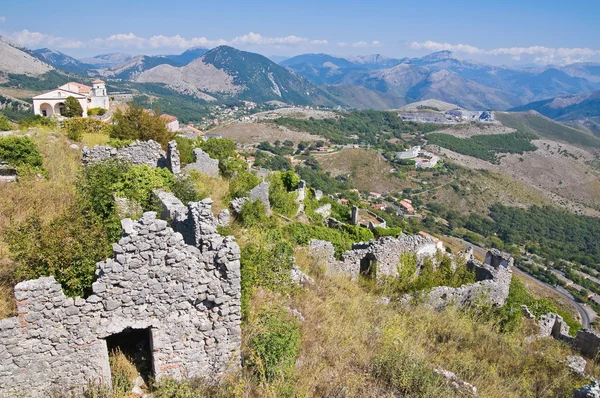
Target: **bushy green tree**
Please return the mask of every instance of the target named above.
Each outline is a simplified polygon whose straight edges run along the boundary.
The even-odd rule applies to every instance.
[[[7,131],[12,130],[12,126],[7,117],[3,115],[0,114],[0,131]]]
[[[62,116],[69,117],[81,117],[83,114],[83,109],[79,101],[72,96],[70,96],[65,99],[64,106],[62,109]]]
[[[236,148],[235,143],[233,140],[222,138],[212,138],[205,141],[201,142],[200,147],[202,150],[209,154],[209,156],[215,159],[224,160],[230,157],[235,157],[236,153],[235,148]]]
[[[269,190],[269,200],[273,210],[285,216],[290,217],[294,216],[296,213],[298,208],[298,204],[296,201],[297,197],[297,193],[293,191],[289,193],[283,181],[282,173],[278,172],[271,176],[271,182]]]
[[[267,219],[266,209],[264,203],[258,199],[253,201],[247,200],[243,205],[240,212],[240,218],[242,223],[246,227],[250,227],[259,225],[264,223]]]
[[[231,198],[237,198],[247,196],[249,191],[260,183],[260,178],[256,174],[249,171],[244,168],[243,170],[237,171],[236,175],[229,180],[229,189]]]
[[[35,142],[30,138],[26,136],[12,136],[0,137],[0,160],[4,161],[15,167],[22,166],[29,166],[39,168],[41,168],[43,164],[42,156]]]
[[[68,296],[82,296],[91,293],[91,285],[95,276],[96,263],[111,255],[111,246],[102,225],[91,218],[86,217],[76,209],[72,209],[46,225],[38,216],[32,216],[23,223],[14,227],[5,235],[12,258],[17,263],[16,276],[19,280],[33,279],[44,276],[54,276]]]
[[[174,138],[175,134],[168,129],[164,121],[159,115],[155,115],[144,109],[132,103],[125,112],[118,110],[113,116],[114,123],[109,134],[111,138],[123,139],[142,140],[142,141],[153,140],[161,144],[162,148],[166,148],[168,142]]]

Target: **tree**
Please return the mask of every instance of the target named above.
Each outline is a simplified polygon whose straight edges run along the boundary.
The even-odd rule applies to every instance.
[[[79,101],[72,96],[66,98],[61,114],[66,117],[82,117],[83,113],[83,109]]]
[[[12,130],[12,126],[7,117],[3,115],[0,115],[0,131],[7,131]]]
[[[161,144],[162,148],[166,148],[168,142],[173,139],[175,134],[168,129],[164,120],[157,115],[155,115],[135,104],[131,104],[125,113],[119,110],[113,116],[115,123],[112,127],[110,133],[111,138],[121,139],[144,140],[142,141],[153,140]]]

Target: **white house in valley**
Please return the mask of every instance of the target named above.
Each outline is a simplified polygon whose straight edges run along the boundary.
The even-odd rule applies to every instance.
[[[83,111],[83,117],[87,116],[87,110],[93,108],[101,108],[109,110],[110,104],[105,82],[101,80],[97,79],[92,82],[92,87],[74,82],[70,82],[63,85],[52,91],[33,97],[33,104],[34,114],[47,117],[55,115],[61,115],[65,99],[71,96],[78,100],[82,107]]]

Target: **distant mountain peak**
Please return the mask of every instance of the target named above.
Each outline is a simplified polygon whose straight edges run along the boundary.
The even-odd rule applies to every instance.
[[[454,57],[452,52],[447,50],[442,50],[444,51],[435,52],[425,56],[420,59],[423,61],[430,62],[434,62],[446,60],[455,58]]]

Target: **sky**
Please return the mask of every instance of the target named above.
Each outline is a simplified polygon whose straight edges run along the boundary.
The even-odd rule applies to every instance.
[[[112,52],[153,55],[180,53],[190,47],[199,46],[211,48],[223,44],[269,56],[290,56],[306,53],[326,53],[340,55],[363,55],[377,53],[392,57],[415,57],[442,50],[454,51],[456,57],[496,64],[562,64],[584,61],[600,61],[600,1],[576,0],[569,1],[549,0],[456,1],[411,0],[378,1],[332,0],[276,1],[128,0],[92,2],[73,0],[54,6],[48,0],[0,0],[0,34],[21,45],[31,48],[49,47],[78,58]]]

